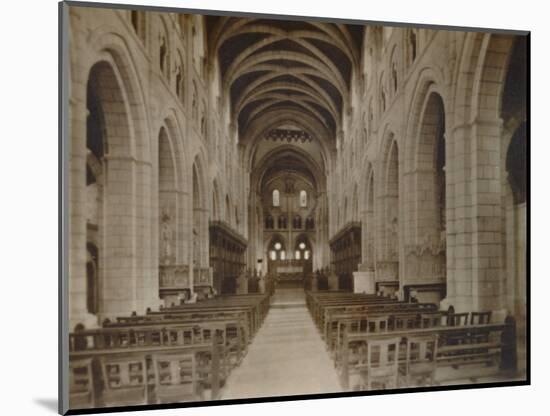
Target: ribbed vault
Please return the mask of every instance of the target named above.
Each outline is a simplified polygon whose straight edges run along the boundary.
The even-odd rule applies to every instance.
[[[341,124],[342,114],[348,102],[352,71],[360,63],[360,49],[363,27],[358,26],[317,22],[306,22],[253,18],[207,17],[210,59],[218,58],[224,90],[230,94],[232,118],[238,125],[240,138],[247,137],[249,128],[282,111],[302,114],[316,123],[317,136],[334,138]]]

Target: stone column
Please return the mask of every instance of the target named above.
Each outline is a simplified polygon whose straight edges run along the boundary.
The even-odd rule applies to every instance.
[[[460,125],[454,129],[453,142],[454,154],[450,179],[455,188],[454,203],[454,212],[450,222],[447,237],[448,256],[452,259],[448,267],[447,279],[448,285],[447,298],[441,304],[445,307],[452,304],[457,311],[495,310],[503,307],[502,232],[501,184],[503,176],[500,165],[500,151],[501,121],[476,119],[472,124]]]
[[[81,323],[88,328],[97,326],[98,320],[96,316],[87,312],[86,258],[87,253],[86,246],[86,124],[87,111],[85,104],[85,80],[73,73],[72,94],[69,104],[69,117],[67,137],[68,159],[68,201],[69,205],[68,216],[68,260],[69,330],[73,330],[76,324]]]
[[[100,264],[100,276],[103,276],[100,289],[102,303],[100,307],[102,318],[113,317],[126,314],[130,311],[137,311],[138,304],[137,300],[136,249],[137,234],[135,204],[136,206],[136,195],[134,187],[136,174],[136,162],[131,156],[111,156],[105,155],[106,187],[104,207],[104,222],[103,229],[104,247]]]
[[[158,308],[160,304],[159,289],[158,266],[157,259],[153,256],[156,251],[152,249],[158,239],[153,229],[153,223],[156,218],[152,198],[153,198],[152,183],[153,178],[152,171],[152,165],[148,162],[142,161],[137,163],[135,168],[137,181],[135,202],[136,206],[136,246],[137,300],[136,311],[139,313],[144,313],[148,307],[153,310]]]

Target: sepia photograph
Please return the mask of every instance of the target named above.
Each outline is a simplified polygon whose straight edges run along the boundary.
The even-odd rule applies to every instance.
[[[64,229],[62,242],[59,411],[63,414],[154,408],[170,405],[193,406],[293,398],[299,399],[529,384],[529,146],[530,32],[346,20],[318,17],[205,11],[67,1],[60,3],[62,158]]]

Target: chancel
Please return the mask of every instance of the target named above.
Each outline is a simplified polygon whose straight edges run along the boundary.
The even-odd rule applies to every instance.
[[[526,378],[527,146],[527,37],[513,34],[292,20],[101,8],[68,7],[69,147],[69,393],[71,409],[406,388],[522,380]]]

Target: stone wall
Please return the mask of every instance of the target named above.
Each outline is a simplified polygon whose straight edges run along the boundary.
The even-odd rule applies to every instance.
[[[162,13],[70,7],[70,108],[70,248],[69,253],[70,329],[79,323],[94,327],[105,318],[158,308],[161,303],[159,295],[159,269],[168,266],[188,271],[187,289],[193,290],[193,258],[200,270],[208,267],[208,221],[215,216],[241,233],[246,231],[246,208],[244,171],[239,162],[236,132],[231,128],[221,94],[214,62],[207,62],[206,39],[204,17]],[[90,114],[88,85],[91,77],[95,77],[93,88],[101,106],[104,153],[94,166],[99,174],[100,186],[87,187],[86,172],[90,165],[90,152],[87,148],[87,118]],[[90,312],[87,303],[88,280],[85,264],[90,261],[86,246],[91,238],[98,247],[99,269],[95,278],[99,301],[98,310]],[[228,209],[214,213],[214,188],[219,201],[230,200]],[[86,230],[90,221],[98,230],[93,233]],[[193,233],[198,233],[199,246],[193,244]],[[193,171],[199,176],[196,182],[194,190]]]
[[[525,240],[520,237],[526,231],[521,207],[505,201],[505,190],[508,185],[508,173],[500,161],[507,151],[509,139],[503,129],[502,98],[515,39],[511,36],[414,29],[368,27],[365,33],[362,68],[355,68],[350,109],[344,116],[343,130],[339,139],[334,178],[329,179],[327,192],[331,195],[330,236],[336,234],[342,225],[354,219],[344,204],[352,199],[358,187],[363,237],[362,270],[374,270],[377,280],[399,279],[401,294],[404,286],[419,283],[431,284],[446,283],[447,295],[441,307],[453,305],[456,310],[505,310],[517,316],[522,314],[517,304],[525,305]],[[442,124],[444,128],[444,208],[440,213],[441,203],[438,199],[438,177],[433,157],[436,152],[437,126]],[[398,196],[392,194],[393,159],[387,156],[393,145],[398,151]],[[397,271],[389,267],[397,234]],[[397,223],[391,221],[393,209],[397,214]]]

